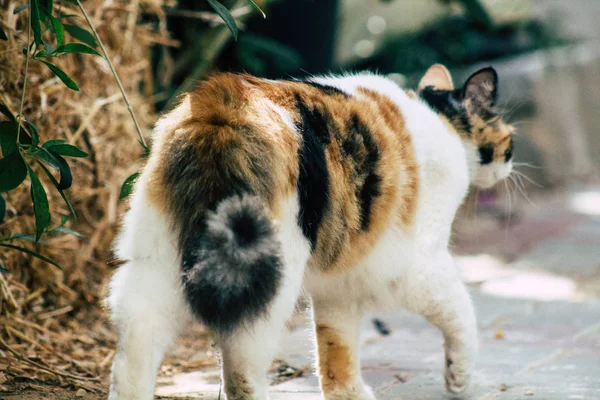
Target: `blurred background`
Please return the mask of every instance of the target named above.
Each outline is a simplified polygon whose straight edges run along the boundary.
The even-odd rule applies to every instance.
[[[266,19],[245,0],[223,1],[240,29],[237,39],[205,0],[88,0],[83,2],[122,80],[145,137],[150,141],[152,124],[160,113],[172,106],[179,94],[193,88],[197,81],[213,71],[238,71],[270,78],[283,78],[368,69],[387,75],[403,87],[414,88],[423,73],[433,62],[446,64],[458,85],[474,70],[491,64],[500,75],[500,107],[517,127],[515,158],[517,174],[508,182],[486,192],[471,193],[457,219],[453,247],[465,279],[481,294],[517,299],[593,304],[600,298],[600,46],[600,0],[256,0]],[[0,393],[7,399],[46,397],[60,389],[62,398],[92,396],[105,390],[107,373],[114,351],[115,339],[102,308],[106,280],[119,263],[109,250],[127,202],[118,198],[123,181],[143,165],[143,151],[136,142],[136,132],[105,61],[74,54],[55,62],[80,84],[80,92],[69,91],[49,70],[30,64],[24,114],[38,125],[42,139],[63,139],[90,153],[90,158],[73,160],[73,187],[67,192],[80,218],[67,221],[65,227],[80,235],[56,232],[41,244],[17,243],[58,261],[61,269],[23,252],[0,249],[0,315]],[[26,42],[27,13],[18,11],[25,1],[4,0],[0,2],[0,25],[8,39],[0,41],[0,101],[16,113],[21,99],[24,67],[21,51]],[[185,392],[172,376],[207,367],[208,381],[216,382],[211,340],[202,327],[195,327],[161,369],[163,396]],[[4,195],[7,216],[0,223],[0,238],[36,231],[27,184]],[[77,7],[69,1],[57,1],[54,9],[71,16],[73,26],[86,26]],[[69,215],[58,194],[48,190],[54,219]],[[299,368],[281,364],[274,369],[277,379],[300,375]],[[74,27],[66,36],[89,43]]]

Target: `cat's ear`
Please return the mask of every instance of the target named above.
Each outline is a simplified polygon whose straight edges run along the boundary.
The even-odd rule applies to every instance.
[[[430,86],[437,90],[453,90],[454,87],[451,75],[447,68],[441,64],[435,64],[429,68],[421,80],[418,86],[418,91],[421,91],[426,88]]]
[[[495,105],[497,98],[497,92],[498,76],[495,70],[491,67],[486,67],[476,72],[469,77],[463,88],[462,95],[463,102],[468,111],[472,114],[478,114],[484,109],[489,109]]]

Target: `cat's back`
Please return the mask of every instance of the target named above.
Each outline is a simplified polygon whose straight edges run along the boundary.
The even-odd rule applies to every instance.
[[[411,135],[407,130],[404,117],[396,102],[388,95],[370,86],[368,81],[376,78],[356,77],[354,87],[350,90],[326,81],[273,81],[245,75],[217,74],[200,83],[197,89],[185,97],[179,107],[161,119],[157,125],[155,141],[147,170],[151,184],[147,186],[151,198],[159,206],[182,219],[191,208],[214,208],[221,200],[237,193],[252,192],[265,200],[275,218],[283,217],[282,207],[291,197],[298,200],[297,222],[312,250],[311,264],[323,270],[335,270],[353,265],[362,254],[366,254],[390,225],[397,224],[408,227],[412,224],[418,200],[418,167]]]

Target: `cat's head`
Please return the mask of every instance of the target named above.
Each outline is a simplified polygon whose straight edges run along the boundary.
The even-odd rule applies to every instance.
[[[490,67],[484,68],[472,74],[466,81],[462,88],[455,89],[449,71],[441,64],[431,66],[419,83],[418,94],[432,109],[445,117],[450,123],[463,140],[471,143],[478,150],[480,166],[471,183],[482,188],[489,188],[509,175],[512,170],[513,136],[514,128],[503,120],[503,115],[498,112],[496,108],[498,76],[495,70]]]

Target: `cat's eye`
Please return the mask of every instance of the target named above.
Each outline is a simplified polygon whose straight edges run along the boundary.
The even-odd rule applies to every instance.
[[[511,145],[510,147],[506,149],[504,153],[505,161],[506,162],[508,162],[512,157],[513,150]]]

